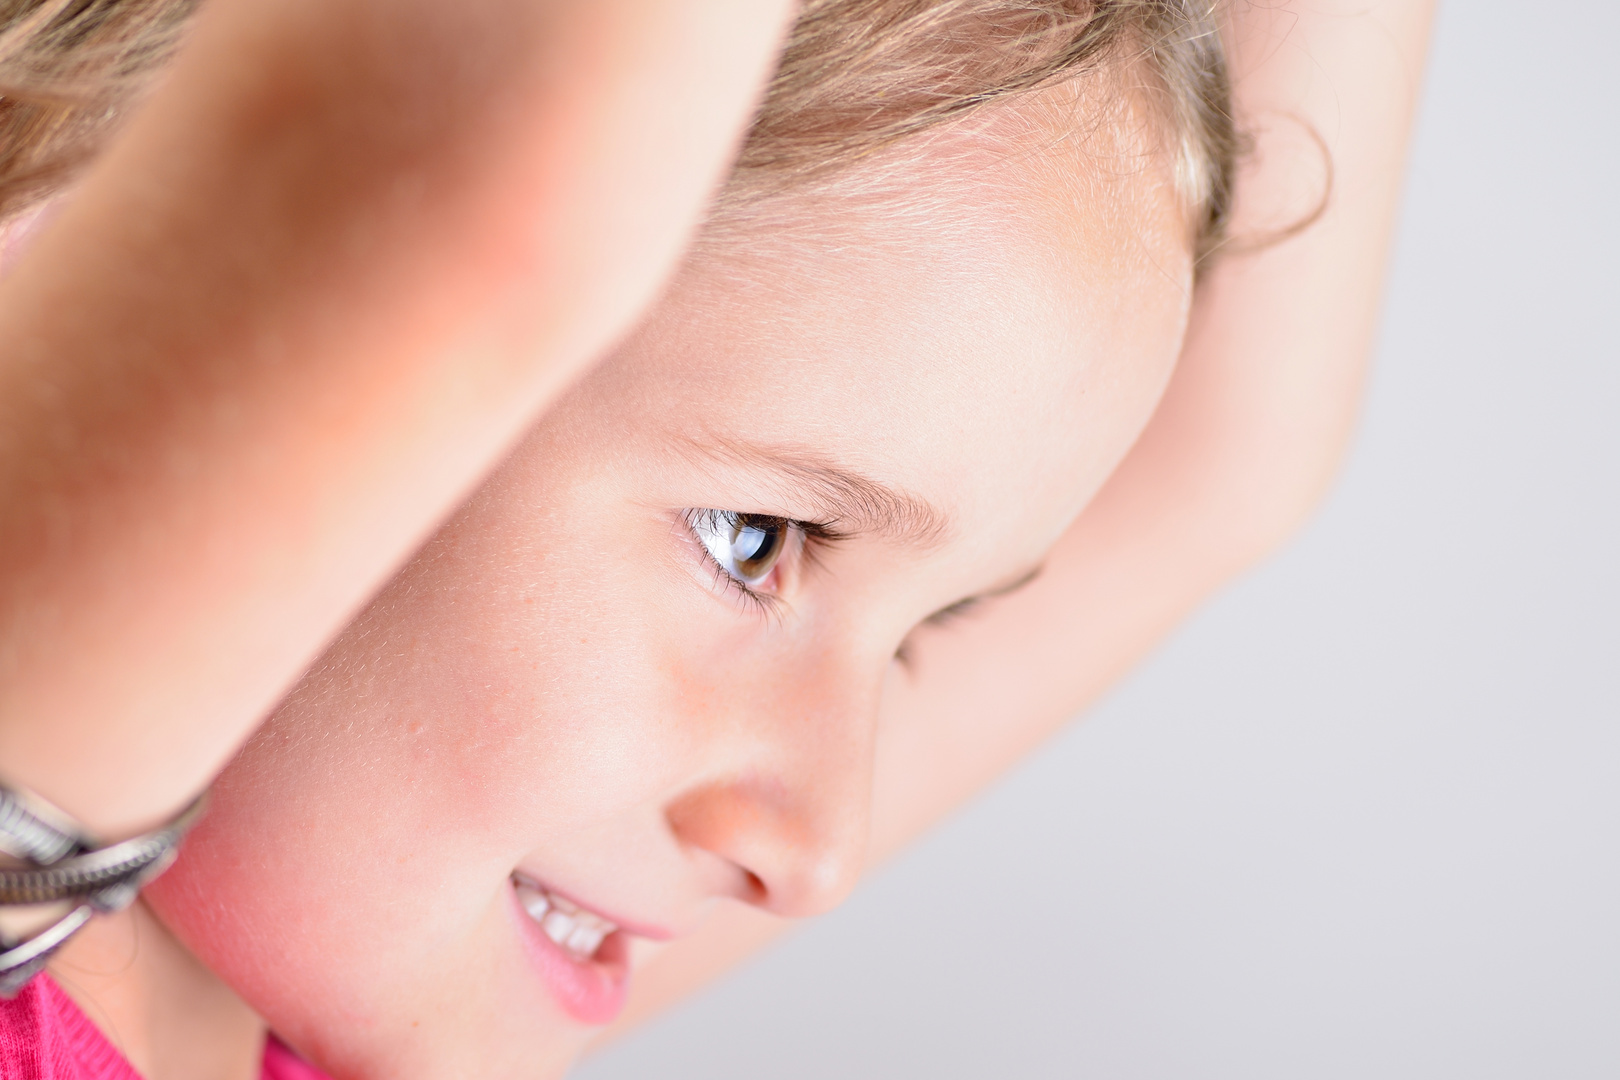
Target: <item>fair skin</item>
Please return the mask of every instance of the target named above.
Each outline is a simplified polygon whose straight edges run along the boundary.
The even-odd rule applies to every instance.
[[[101,836],[124,836],[165,819],[206,784],[309,662],[585,364],[627,329],[667,276],[732,152],[770,65],[791,5],[750,0],[477,0],[469,4],[232,0],[207,5],[172,70],[6,279],[0,298],[0,600],[8,617],[0,633],[0,756],[7,777],[43,794]]]
[[[1005,163],[990,185],[966,185],[949,209],[961,224],[922,237],[886,200],[862,209],[837,198],[805,204],[799,242],[785,247],[725,244],[690,259],[645,325],[548,414],[512,457],[343,636],[215,786],[213,810],[179,866],[148,893],[158,917],[283,1036],[338,1076],[521,1076],[562,1071],[605,1015],[570,1011],[545,970],[535,972],[508,879],[514,870],[633,931],[631,963],[643,962],[644,943],[687,936],[718,903],[744,903],[787,917],[827,910],[852,888],[866,856],[879,707],[887,688],[913,678],[894,653],[930,613],[1021,579],[1037,566],[1146,421],[1174,362],[1191,274],[1179,204],[1158,171],[1090,183],[1067,228],[1055,230],[1046,170]],[[705,507],[825,524],[836,541],[784,534],[787,549],[752,601],[718,578],[684,514]],[[943,191],[968,171],[945,139],[905,173]],[[274,959],[239,947],[256,933],[278,941]]]
[[[1312,498],[1338,446],[1367,334],[1411,85],[1358,97],[1331,132],[1347,207],[1306,238],[1220,269],[1200,286],[1192,332],[1163,407],[1110,481],[1171,373],[1189,288],[1184,232],[1152,173],[1096,184],[1064,230],[1028,228],[1054,219],[1045,173],[1012,173],[1000,202],[964,198],[958,227],[918,242],[885,220],[808,204],[815,250],[699,250],[637,334],[547,415],[515,454],[343,636],[221,781],[209,823],[144,911],[103,923],[56,969],[151,1078],[251,1074],[260,1016],[338,1075],[520,1074],[559,1070],[590,1034],[530,965],[508,878],[513,869],[654,936],[682,935],[654,960],[632,949],[645,1010],[705,977],[779,923],[835,903],[871,855],[892,850],[1069,714],[1203,592],[1272,542]],[[699,507],[860,524],[808,467],[836,466],[908,494],[906,521],[939,520],[925,536],[890,535],[870,522],[777,575],[780,610],[764,615],[717,584],[681,511]],[[212,1057],[132,991],[130,972],[211,1014]],[[1331,36],[1311,57],[1345,78],[1367,63],[1369,40]],[[1037,579],[946,626],[925,623],[932,611],[1021,582],[1039,564]],[[1377,31],[1409,47],[1421,41],[1424,11],[1391,5]],[[791,476],[765,465],[787,450]]]

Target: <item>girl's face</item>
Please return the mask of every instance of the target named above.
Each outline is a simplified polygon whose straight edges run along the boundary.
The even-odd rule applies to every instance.
[[[689,932],[716,903],[749,903],[787,916],[820,913],[844,897],[862,867],[882,700],[899,682],[940,674],[909,667],[902,648],[917,629],[960,603],[1023,583],[1123,454],[1153,408],[1178,350],[1190,280],[1183,221],[1163,170],[1053,151],[992,162],[943,140],[893,172],[928,199],[895,201],[874,184],[860,194],[780,197],[753,226],[710,232],[642,327],[559,404],[331,648],[218,783],[210,815],[150,897],[161,918],[287,1040],[335,1074],[397,1078],[556,1074],[621,1003],[628,975],[658,942]]]

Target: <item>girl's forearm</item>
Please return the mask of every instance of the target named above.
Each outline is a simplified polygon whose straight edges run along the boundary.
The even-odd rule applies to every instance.
[[[781,0],[473,0],[455,4],[350,0],[218,0],[209,4],[169,76],[0,289],[0,779],[31,786],[104,835],[124,833],[166,816],[201,788],[320,648],[549,400],[634,318],[672,265],[746,122],[791,5]]]
[[[1351,436],[1374,338],[1433,5],[1427,0],[1386,0],[1372,4],[1238,4],[1236,95],[1241,123],[1278,134],[1281,147],[1262,136],[1234,226],[1234,252],[1220,260],[1200,283],[1179,365],[1153,418],[1119,468],[1059,543],[1037,582],[958,628],[933,633],[916,648],[921,677],[895,694],[887,787],[875,809],[875,847],[890,852],[1018,760],[1095,700],[1210,594],[1284,543],[1322,499]],[[1333,180],[1321,218],[1298,235],[1245,252],[1243,243],[1316,203],[1325,174],[1312,148],[1293,143],[1300,125],[1317,133],[1331,154]]]

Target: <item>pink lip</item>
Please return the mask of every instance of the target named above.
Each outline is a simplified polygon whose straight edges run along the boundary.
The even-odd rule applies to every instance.
[[[528,953],[537,971],[556,1001],[570,1017],[586,1025],[606,1025],[616,1018],[624,1006],[629,986],[629,934],[620,928],[607,936],[591,959],[583,961],[577,959],[552,941],[522,907],[514,890],[509,885],[510,906]]]

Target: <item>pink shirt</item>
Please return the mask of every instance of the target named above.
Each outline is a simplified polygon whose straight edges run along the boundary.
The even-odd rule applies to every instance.
[[[41,974],[11,1000],[0,999],[0,1080],[142,1080],[138,1073],[48,975]],[[325,1076],[300,1059],[272,1036],[266,1046],[260,1080],[328,1080]]]

